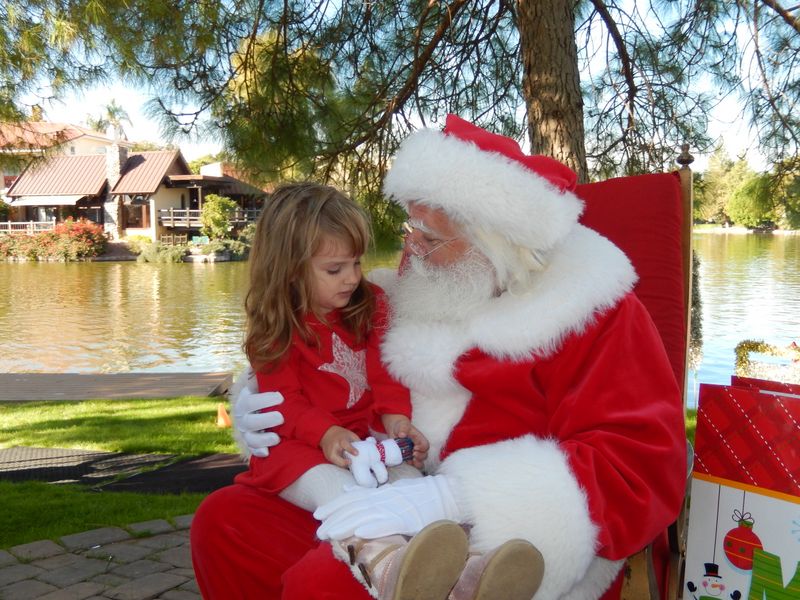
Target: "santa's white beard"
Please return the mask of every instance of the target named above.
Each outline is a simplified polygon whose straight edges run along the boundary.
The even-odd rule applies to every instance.
[[[459,321],[480,310],[494,297],[496,287],[494,269],[483,255],[473,250],[467,253],[463,259],[456,264],[446,267],[431,266],[422,259],[412,256],[409,266],[398,282],[392,294],[393,313],[396,317],[413,319],[418,322],[433,321]]]

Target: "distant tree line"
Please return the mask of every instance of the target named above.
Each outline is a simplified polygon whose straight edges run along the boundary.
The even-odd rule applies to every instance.
[[[800,174],[795,170],[779,164],[766,172],[755,172],[744,158],[731,159],[721,145],[714,152],[704,173],[696,173],[694,180],[694,222],[742,226],[749,228],[759,228],[800,229]]]

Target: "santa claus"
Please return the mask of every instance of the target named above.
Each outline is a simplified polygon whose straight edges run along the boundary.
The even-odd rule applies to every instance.
[[[516,142],[449,115],[444,131],[421,130],[404,141],[386,178],[384,191],[407,209],[406,266],[400,276],[378,274],[392,305],[391,321],[382,346],[382,359],[390,372],[411,390],[414,423],[431,441],[424,476],[371,489],[350,490],[316,509],[314,516],[278,498],[240,484],[213,493],[198,510],[192,529],[192,549],[199,585],[205,598],[365,598],[376,594],[368,575],[357,583],[348,565],[333,556],[340,540],[415,534],[444,519],[463,524],[471,552],[489,553],[515,539],[537,548],[545,571],[535,598],[618,598],[622,561],[648,544],[677,517],[684,494],[686,460],[683,411],[679,390],[662,344],[646,310],[631,291],[637,276],[625,255],[605,238],[577,223],[583,204],[574,194],[575,174],[548,157],[525,155]],[[279,396],[246,392],[234,412],[245,443],[262,454],[278,439],[263,431],[278,422]]]

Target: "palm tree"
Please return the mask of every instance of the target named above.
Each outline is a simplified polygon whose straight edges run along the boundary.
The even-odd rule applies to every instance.
[[[115,133],[115,137],[118,135],[120,139],[127,139],[122,123],[133,125],[126,110],[117,103],[113,98],[110,103],[105,106],[103,114],[97,117],[87,115],[86,122],[87,126],[96,131],[106,132],[110,126],[113,126]]]

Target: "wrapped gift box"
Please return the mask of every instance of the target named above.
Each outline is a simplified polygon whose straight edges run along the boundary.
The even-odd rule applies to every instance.
[[[772,600],[800,599],[800,386],[747,378],[734,377],[730,386],[702,385],[699,394],[694,468],[692,475],[686,567],[683,597],[692,599],[717,598]]]
[[[777,393],[788,396],[800,398],[800,384],[764,380],[746,377],[731,376],[731,385],[735,387],[741,387],[758,390],[764,393]]]

